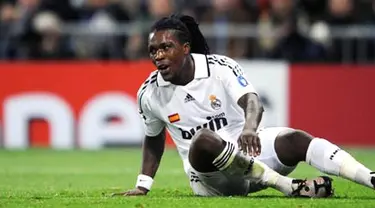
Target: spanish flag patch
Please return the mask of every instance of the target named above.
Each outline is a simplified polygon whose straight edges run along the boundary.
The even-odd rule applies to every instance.
[[[170,123],[174,123],[180,121],[180,117],[178,113],[174,113],[176,114],[169,115],[168,118]]]

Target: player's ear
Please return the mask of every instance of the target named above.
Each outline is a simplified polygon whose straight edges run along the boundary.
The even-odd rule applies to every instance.
[[[185,42],[187,43],[184,43],[183,48],[185,56],[186,55],[188,55],[190,53],[191,47],[189,42]]]

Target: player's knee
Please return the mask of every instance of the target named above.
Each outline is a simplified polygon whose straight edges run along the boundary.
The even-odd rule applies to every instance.
[[[280,161],[285,165],[294,166],[299,162],[305,160],[307,150],[311,141],[313,138],[311,135],[304,131],[296,129],[291,129],[280,133],[277,137],[275,143],[275,149]]]
[[[196,133],[192,139],[192,143],[191,143],[189,151],[189,162],[195,169],[199,171],[206,170],[206,168],[210,167],[210,170],[213,170],[213,166],[211,167],[213,160],[220,154],[222,150],[225,146],[225,142],[214,132],[208,129],[202,129]]]
[[[215,137],[215,132],[212,131],[206,128],[201,128],[203,129],[198,130],[195,135],[194,135],[192,139],[192,143],[199,141],[197,142],[199,142],[207,140],[209,140]]]
[[[211,151],[212,147],[213,147],[217,146],[221,144],[221,140],[216,133],[208,129],[203,128],[203,129],[200,130],[193,136],[192,141],[190,148],[191,151],[202,152]]]
[[[293,147],[304,146],[308,146],[311,141],[313,138],[311,135],[306,132],[302,130],[296,129],[292,129],[284,132],[282,132],[278,135],[278,139],[282,140],[282,142],[288,144],[288,146]]]

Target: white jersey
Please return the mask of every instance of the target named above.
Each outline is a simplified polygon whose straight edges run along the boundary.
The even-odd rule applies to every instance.
[[[236,142],[242,131],[245,121],[243,109],[241,109],[237,102],[241,96],[247,93],[256,93],[254,88],[251,83],[246,80],[242,68],[233,60],[225,56],[215,55],[210,55],[192,54],[195,65],[195,73],[194,80],[184,86],[178,86],[164,80],[158,71],[154,71],[140,88],[138,92],[138,97],[139,111],[144,122],[145,135],[150,136],[157,136],[165,127],[170,134],[184,163],[185,172],[188,166],[188,153],[192,138],[199,129],[203,128],[207,128],[217,133],[223,139],[229,141]]]

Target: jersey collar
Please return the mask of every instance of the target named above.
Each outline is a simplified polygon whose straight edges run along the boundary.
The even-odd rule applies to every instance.
[[[193,53],[191,54],[194,60],[195,69],[195,73],[194,78],[195,79],[207,78],[210,77],[210,72],[208,63],[206,55]],[[170,82],[164,80],[161,75],[162,74],[158,73],[157,78],[157,82],[158,86],[167,86],[171,84]]]

